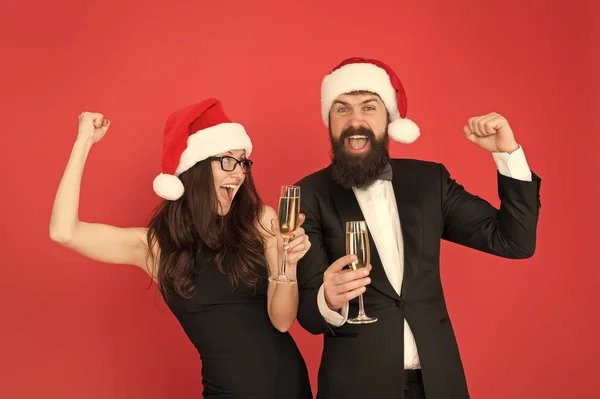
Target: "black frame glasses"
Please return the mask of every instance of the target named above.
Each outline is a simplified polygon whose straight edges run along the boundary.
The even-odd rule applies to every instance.
[[[253,165],[253,161],[246,159],[239,160],[231,156],[214,156],[207,159],[214,161],[219,161],[221,166],[222,171],[231,172],[235,170],[238,164],[241,164],[242,172],[245,174],[249,173]],[[229,162],[223,162],[228,160]],[[232,164],[228,163],[232,162]]]

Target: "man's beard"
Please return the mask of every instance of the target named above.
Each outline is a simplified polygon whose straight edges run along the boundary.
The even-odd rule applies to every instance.
[[[339,138],[335,139],[330,132],[332,171],[332,178],[339,184],[348,189],[354,187],[360,189],[364,189],[370,186],[378,177],[380,172],[389,160],[388,139],[387,130],[381,139],[377,140],[373,132],[369,129],[364,127],[356,128],[350,127],[343,131]],[[362,154],[353,154],[348,152],[345,147],[345,140],[349,137],[354,135],[360,135],[367,136],[369,141],[370,147],[366,153]]]

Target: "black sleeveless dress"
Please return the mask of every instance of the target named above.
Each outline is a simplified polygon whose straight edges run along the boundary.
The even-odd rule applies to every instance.
[[[178,296],[171,290],[165,301],[198,351],[202,365],[203,398],[250,399],[313,399],[306,366],[303,358],[290,334],[280,332],[273,327],[267,314],[267,271],[254,290],[241,284],[234,290],[227,275],[219,271],[209,252],[205,246],[196,257],[196,287],[194,297],[187,299]]]

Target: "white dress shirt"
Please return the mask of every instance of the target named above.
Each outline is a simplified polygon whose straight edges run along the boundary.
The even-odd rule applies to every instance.
[[[353,189],[386,273],[387,277],[395,291],[400,295],[402,285],[404,266],[403,240],[397,206],[391,181],[383,180],[378,180],[365,190]],[[523,151],[521,147],[511,154],[505,153],[493,153],[493,158],[500,173],[505,176],[524,181],[532,181],[531,172]],[[321,285],[318,294],[318,305],[320,312],[329,324],[338,327],[344,324],[348,318],[348,303],[344,304],[339,313],[328,308],[325,300],[323,285]],[[414,337],[408,323],[404,319],[404,361],[405,369],[416,369],[421,367]]]

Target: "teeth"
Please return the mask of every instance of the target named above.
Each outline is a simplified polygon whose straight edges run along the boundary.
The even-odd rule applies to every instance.
[[[354,135],[349,137],[351,139],[366,139],[369,137],[362,135]]]
[[[225,185],[220,186],[224,188],[229,188],[234,189],[238,186],[237,185],[227,184]]]

